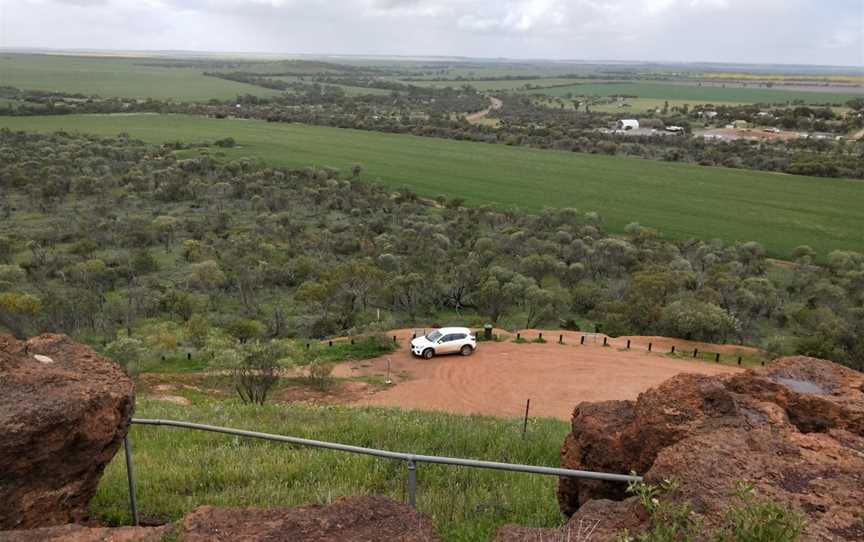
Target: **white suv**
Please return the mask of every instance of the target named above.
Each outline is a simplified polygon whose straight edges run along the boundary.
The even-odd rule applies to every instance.
[[[411,342],[411,350],[414,355],[429,359],[438,354],[459,353],[464,356],[472,355],[476,348],[476,338],[468,328],[460,327],[446,327],[434,330],[425,336],[415,338]]]

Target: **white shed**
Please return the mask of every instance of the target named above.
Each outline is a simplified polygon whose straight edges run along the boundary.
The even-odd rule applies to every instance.
[[[639,124],[638,120],[632,119],[622,119],[617,122],[617,130],[632,130],[639,129]]]

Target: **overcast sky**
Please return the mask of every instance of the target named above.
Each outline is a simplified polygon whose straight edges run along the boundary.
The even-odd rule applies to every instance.
[[[449,55],[479,57],[578,59],[702,61],[864,66],[864,0],[0,0],[0,47],[29,47],[140,50],[181,50],[343,54]]]

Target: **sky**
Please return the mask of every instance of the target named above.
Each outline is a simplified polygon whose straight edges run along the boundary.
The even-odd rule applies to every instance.
[[[324,54],[497,57],[509,58],[806,64],[864,66],[864,0],[0,0],[0,47],[73,49],[158,50]]]

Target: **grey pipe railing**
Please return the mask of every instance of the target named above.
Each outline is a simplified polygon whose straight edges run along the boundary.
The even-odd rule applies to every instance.
[[[418,462],[527,473],[613,482],[629,483],[643,481],[640,476],[507,463],[470,459],[397,452],[288,436],[173,420],[132,418],[131,424],[173,427],[225,434],[244,437],[373,456],[406,462],[408,471],[408,501],[411,506],[416,506],[416,467]],[[135,484],[131,450],[127,436],[124,440],[132,517],[136,524],[138,516]]]

